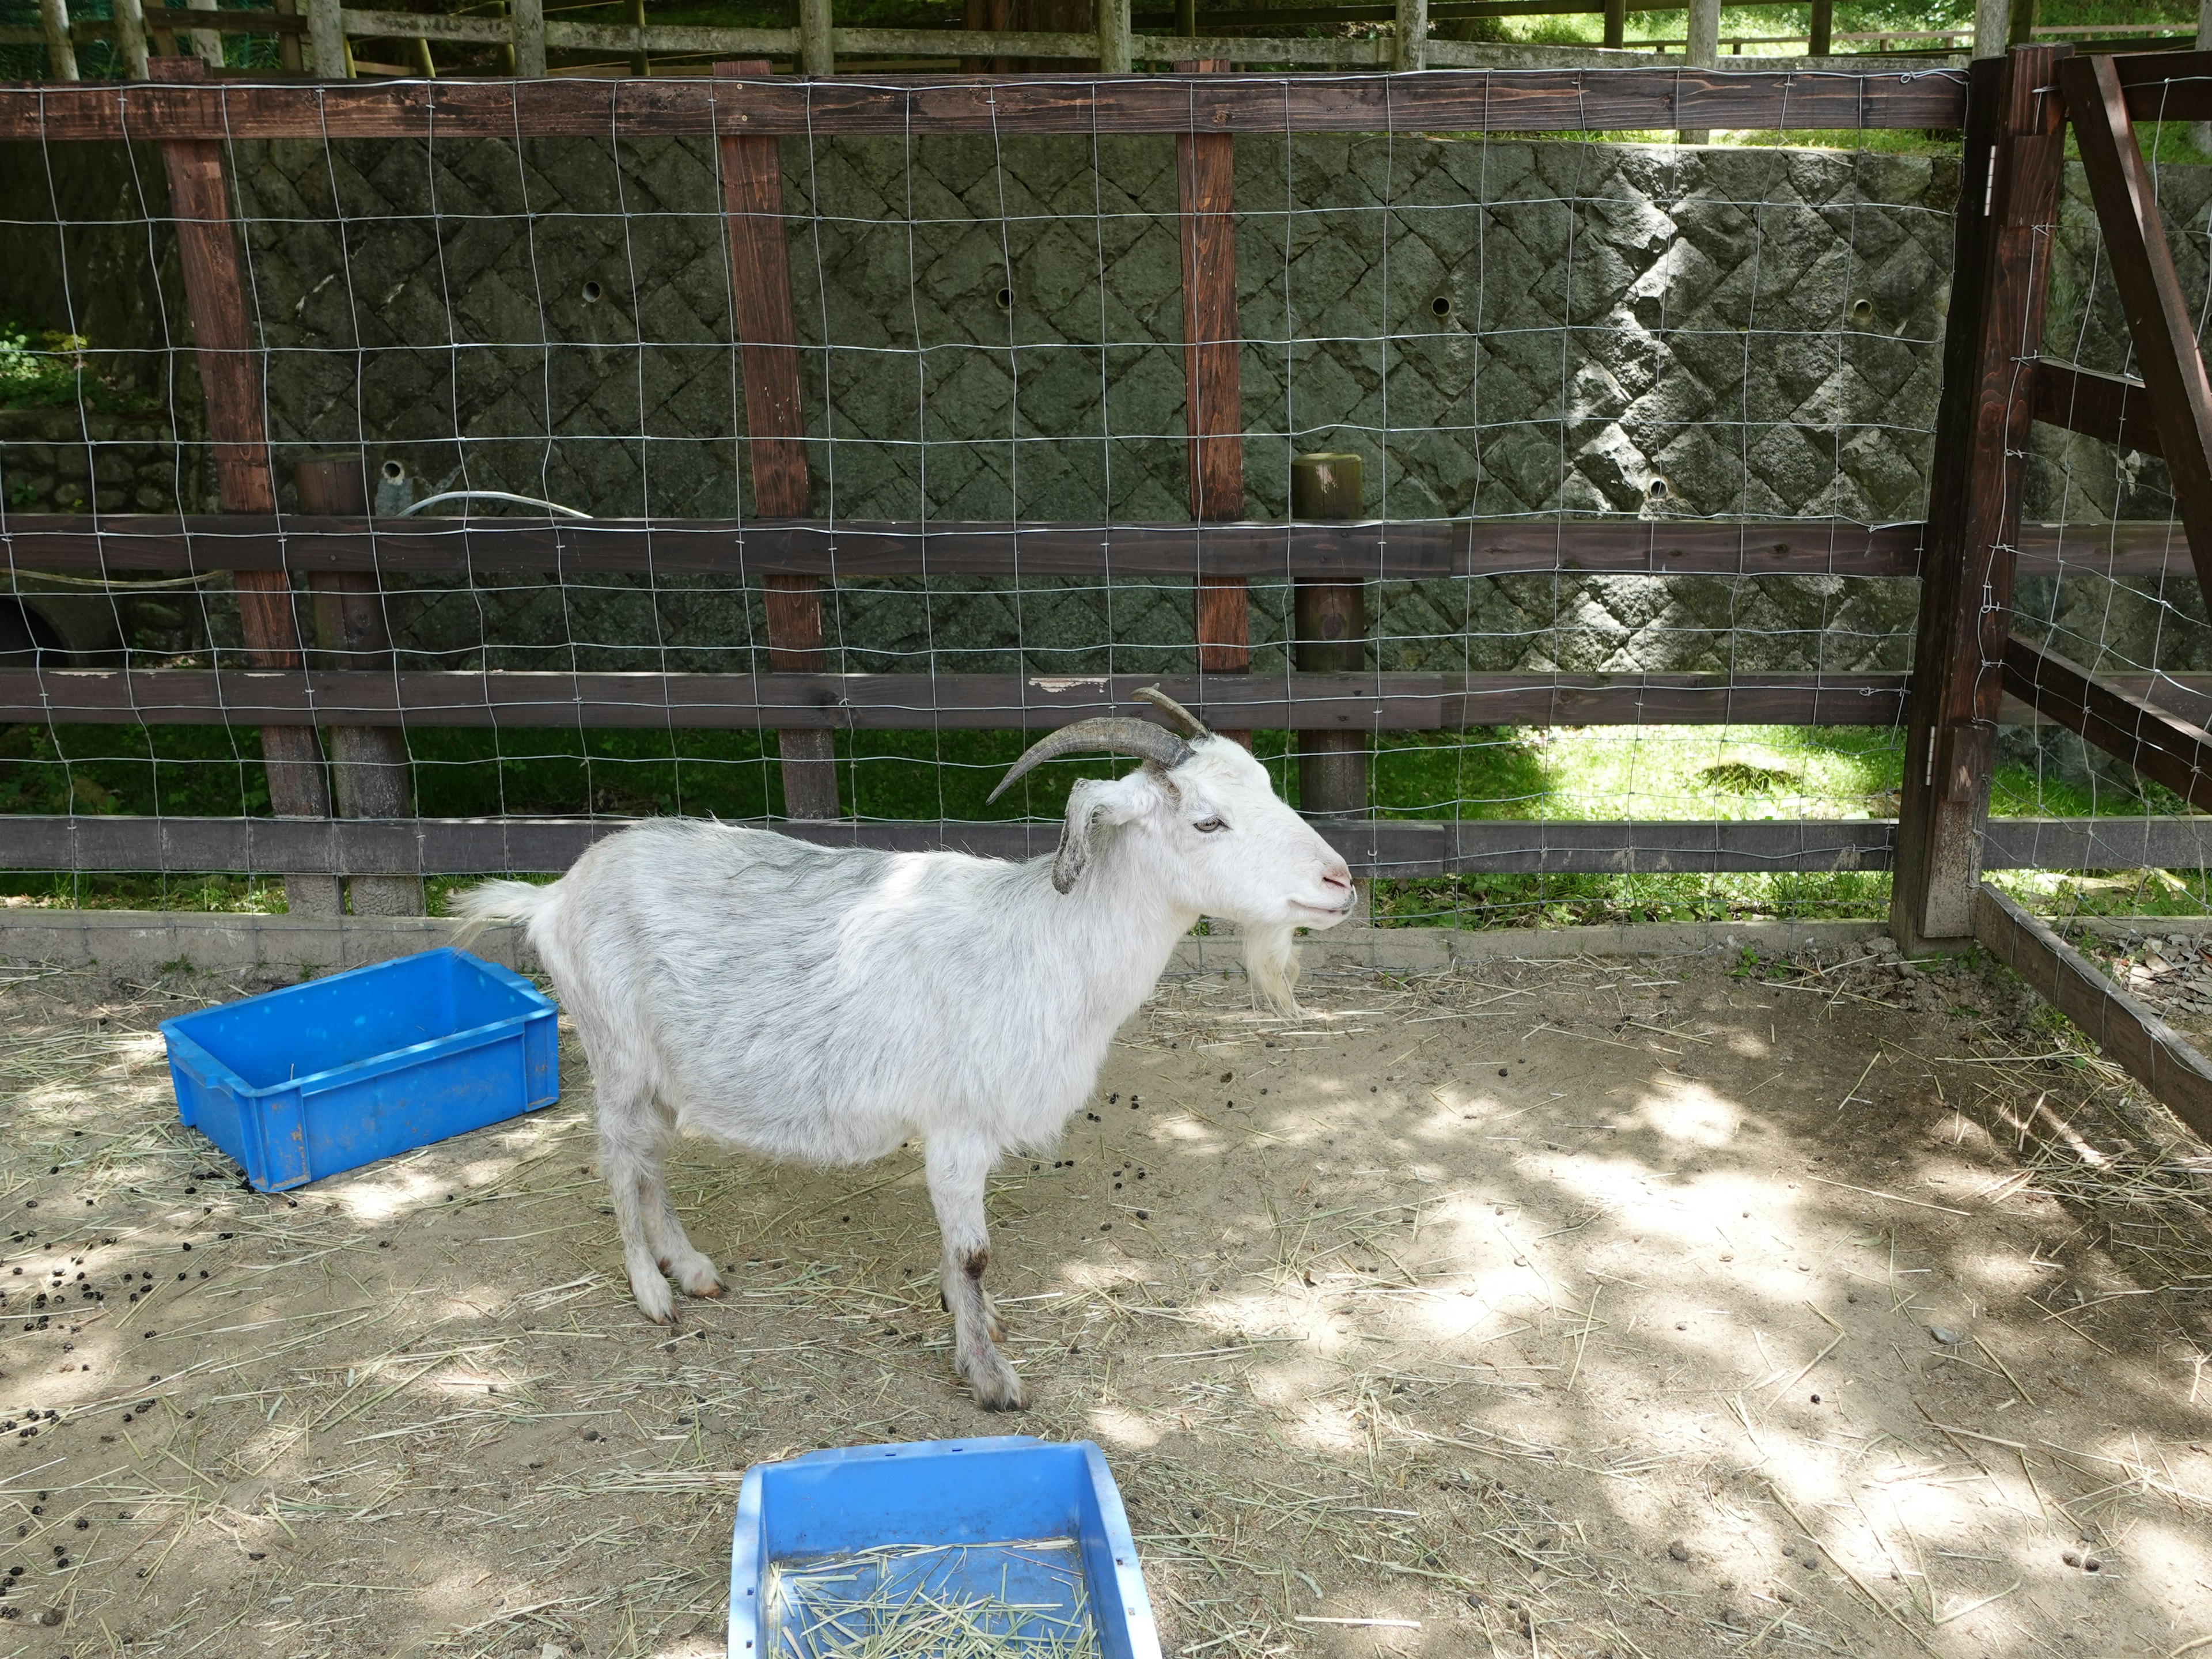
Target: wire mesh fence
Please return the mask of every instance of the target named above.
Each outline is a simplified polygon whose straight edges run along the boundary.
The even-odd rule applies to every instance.
[[[2051,244],[2051,300],[2040,345],[2045,370],[2032,441],[2018,459],[2027,518],[2041,525],[2050,556],[2021,580],[2011,625],[2013,635],[2198,727],[2212,714],[2203,671],[2212,665],[2212,631],[2169,471],[2164,462],[2114,266],[2128,252],[2109,246],[2088,176],[2079,163],[2069,165]],[[2028,799],[2053,812],[2100,822],[2191,811],[2188,797],[2056,720],[2019,708],[1997,750],[1992,810]],[[2202,869],[2045,874],[2020,883],[2024,898],[2051,912],[2113,908],[2190,917],[2204,914],[2208,895]],[[2154,141],[2144,163],[2182,300],[2201,331],[2206,295],[2208,215],[2212,210],[2206,168],[2169,162]],[[2202,80],[2187,73],[2149,89],[2136,119],[2155,119],[2172,90]],[[1992,659],[1988,672],[2002,677],[2005,664]]]
[[[1073,763],[988,806],[995,776],[1031,734],[1159,676],[1254,744],[1295,801],[1314,730],[1357,732],[1367,764],[1359,801],[1306,802],[1369,825],[1450,826],[1449,847],[1369,840],[1379,913],[1398,919],[1877,911],[1905,758],[1900,729],[1939,398],[1960,168],[1954,149],[1871,124],[1790,149],[1471,132],[1242,132],[1203,200],[1189,135],[803,130],[775,141],[774,208],[734,215],[727,144],[708,137],[227,137],[221,145],[276,514],[301,662],[272,665],[228,573],[248,561],[239,527],[176,517],[224,507],[167,174],[149,147],[21,144],[4,203],[24,271],[9,381],[4,490],[17,678],[3,790],[20,814],[202,819],[275,814],[262,728],[320,726],[309,765],[343,797],[363,766],[342,734],[374,726],[402,793],[378,817],[621,820],[664,811],[785,822],[794,729],[834,756],[836,814],[847,826],[1030,824],[1048,841]],[[2083,521],[2148,517],[2156,465],[2037,441],[2024,568],[2023,609],[2143,665],[2182,666],[2166,588],[2076,567]],[[1996,811],[2014,819],[2166,812],[2174,803],[2102,777],[2046,732],[2014,725],[2003,738]],[[2072,206],[2054,246],[2053,332],[2113,337],[2094,240]],[[772,223],[792,301],[789,342],[748,339],[739,220]],[[1332,543],[1293,523],[1295,458],[1354,455],[1363,483]],[[352,599],[306,574],[341,533],[301,474],[337,457],[359,478]],[[101,520],[100,568],[42,568],[28,532],[57,513]],[[1358,589],[1353,636],[1317,639],[1299,595],[1330,576]],[[819,645],[776,636],[776,595],[802,566],[818,584]],[[750,347],[797,371],[789,431],[763,434]],[[797,444],[804,505],[761,498],[763,442]],[[1790,832],[1686,859],[1674,824]],[[2049,859],[2056,837],[1996,825],[1990,864]],[[1231,319],[1202,370],[1191,297],[1212,290]],[[1557,825],[1619,827],[1608,849],[1547,855]],[[225,878],[233,902],[261,903],[265,863]],[[1301,674],[1318,645],[1354,650],[1324,683]],[[281,667],[298,685],[285,722],[268,686]],[[44,890],[91,891],[76,860]]]

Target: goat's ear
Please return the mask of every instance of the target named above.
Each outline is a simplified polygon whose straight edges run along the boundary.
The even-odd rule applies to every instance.
[[[1102,828],[1129,823],[1141,816],[1156,796],[1158,786],[1149,768],[1113,781],[1083,780],[1070,790],[1066,812],[1052,870],[1053,884],[1063,895],[1072,890],[1091,860],[1094,836]]]

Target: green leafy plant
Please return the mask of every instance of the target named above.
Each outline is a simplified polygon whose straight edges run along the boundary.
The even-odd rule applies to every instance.
[[[18,318],[0,318],[0,404],[21,408],[65,405],[76,401],[86,367],[83,354],[90,343],[83,337],[51,330],[34,330]]]
[[[106,412],[141,412],[160,407],[159,401],[135,386],[94,372],[93,343],[87,336],[45,327],[18,313],[0,311],[0,408],[29,409],[78,405]]]

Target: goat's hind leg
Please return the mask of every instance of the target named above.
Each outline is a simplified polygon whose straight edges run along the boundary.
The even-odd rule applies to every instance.
[[[671,1273],[689,1295],[702,1297],[720,1297],[724,1288],[710,1259],[694,1247],[675,1212],[664,1181],[659,1181],[658,1205],[645,1218],[653,1237],[659,1267]]]
[[[609,1184],[629,1284],[639,1309],[655,1322],[666,1323],[673,1319],[673,1299],[663,1269],[668,1265],[662,1249],[664,1229],[671,1222],[662,1170],[669,1126],[647,1083],[619,1076],[610,1067],[598,1069],[597,1115],[603,1171]]]
[[[926,1150],[927,1180],[942,1237],[941,1295],[954,1320],[954,1366],[969,1384],[979,1404],[988,1410],[1018,1409],[1027,1402],[1022,1382],[994,1345],[1000,1323],[981,1285],[989,1255],[983,1205],[986,1181],[995,1156],[988,1146],[957,1142],[930,1142]]]

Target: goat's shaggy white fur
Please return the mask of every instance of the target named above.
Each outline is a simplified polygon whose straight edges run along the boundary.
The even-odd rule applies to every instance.
[[[1239,923],[1255,990],[1280,1012],[1295,1012],[1293,928],[1334,925],[1352,903],[1345,861],[1272,793],[1264,769],[1235,742],[1205,735],[1171,771],[1152,763],[1115,781],[1078,783],[1054,857],[1016,864],[956,854],[826,849],[769,832],[676,819],[641,824],[596,845],[556,884],[484,883],[455,899],[461,915],[523,921],[582,1039],[595,1078],[602,1153],[637,1304],[655,1322],[673,1316],[667,1273],[697,1297],[721,1291],[712,1262],[690,1244],[667,1199],[661,1162],[672,1133],[693,1133],[775,1158],[825,1165],[865,1163],[918,1137],[943,1240],[943,1297],[955,1320],[955,1364],[987,1408],[1022,1405],[1023,1385],[993,1344],[999,1323],[981,1286],[987,1258],[984,1183],[1002,1153],[1046,1148],[1090,1095],[1113,1034],[1147,996],[1176,945],[1202,914]]]

